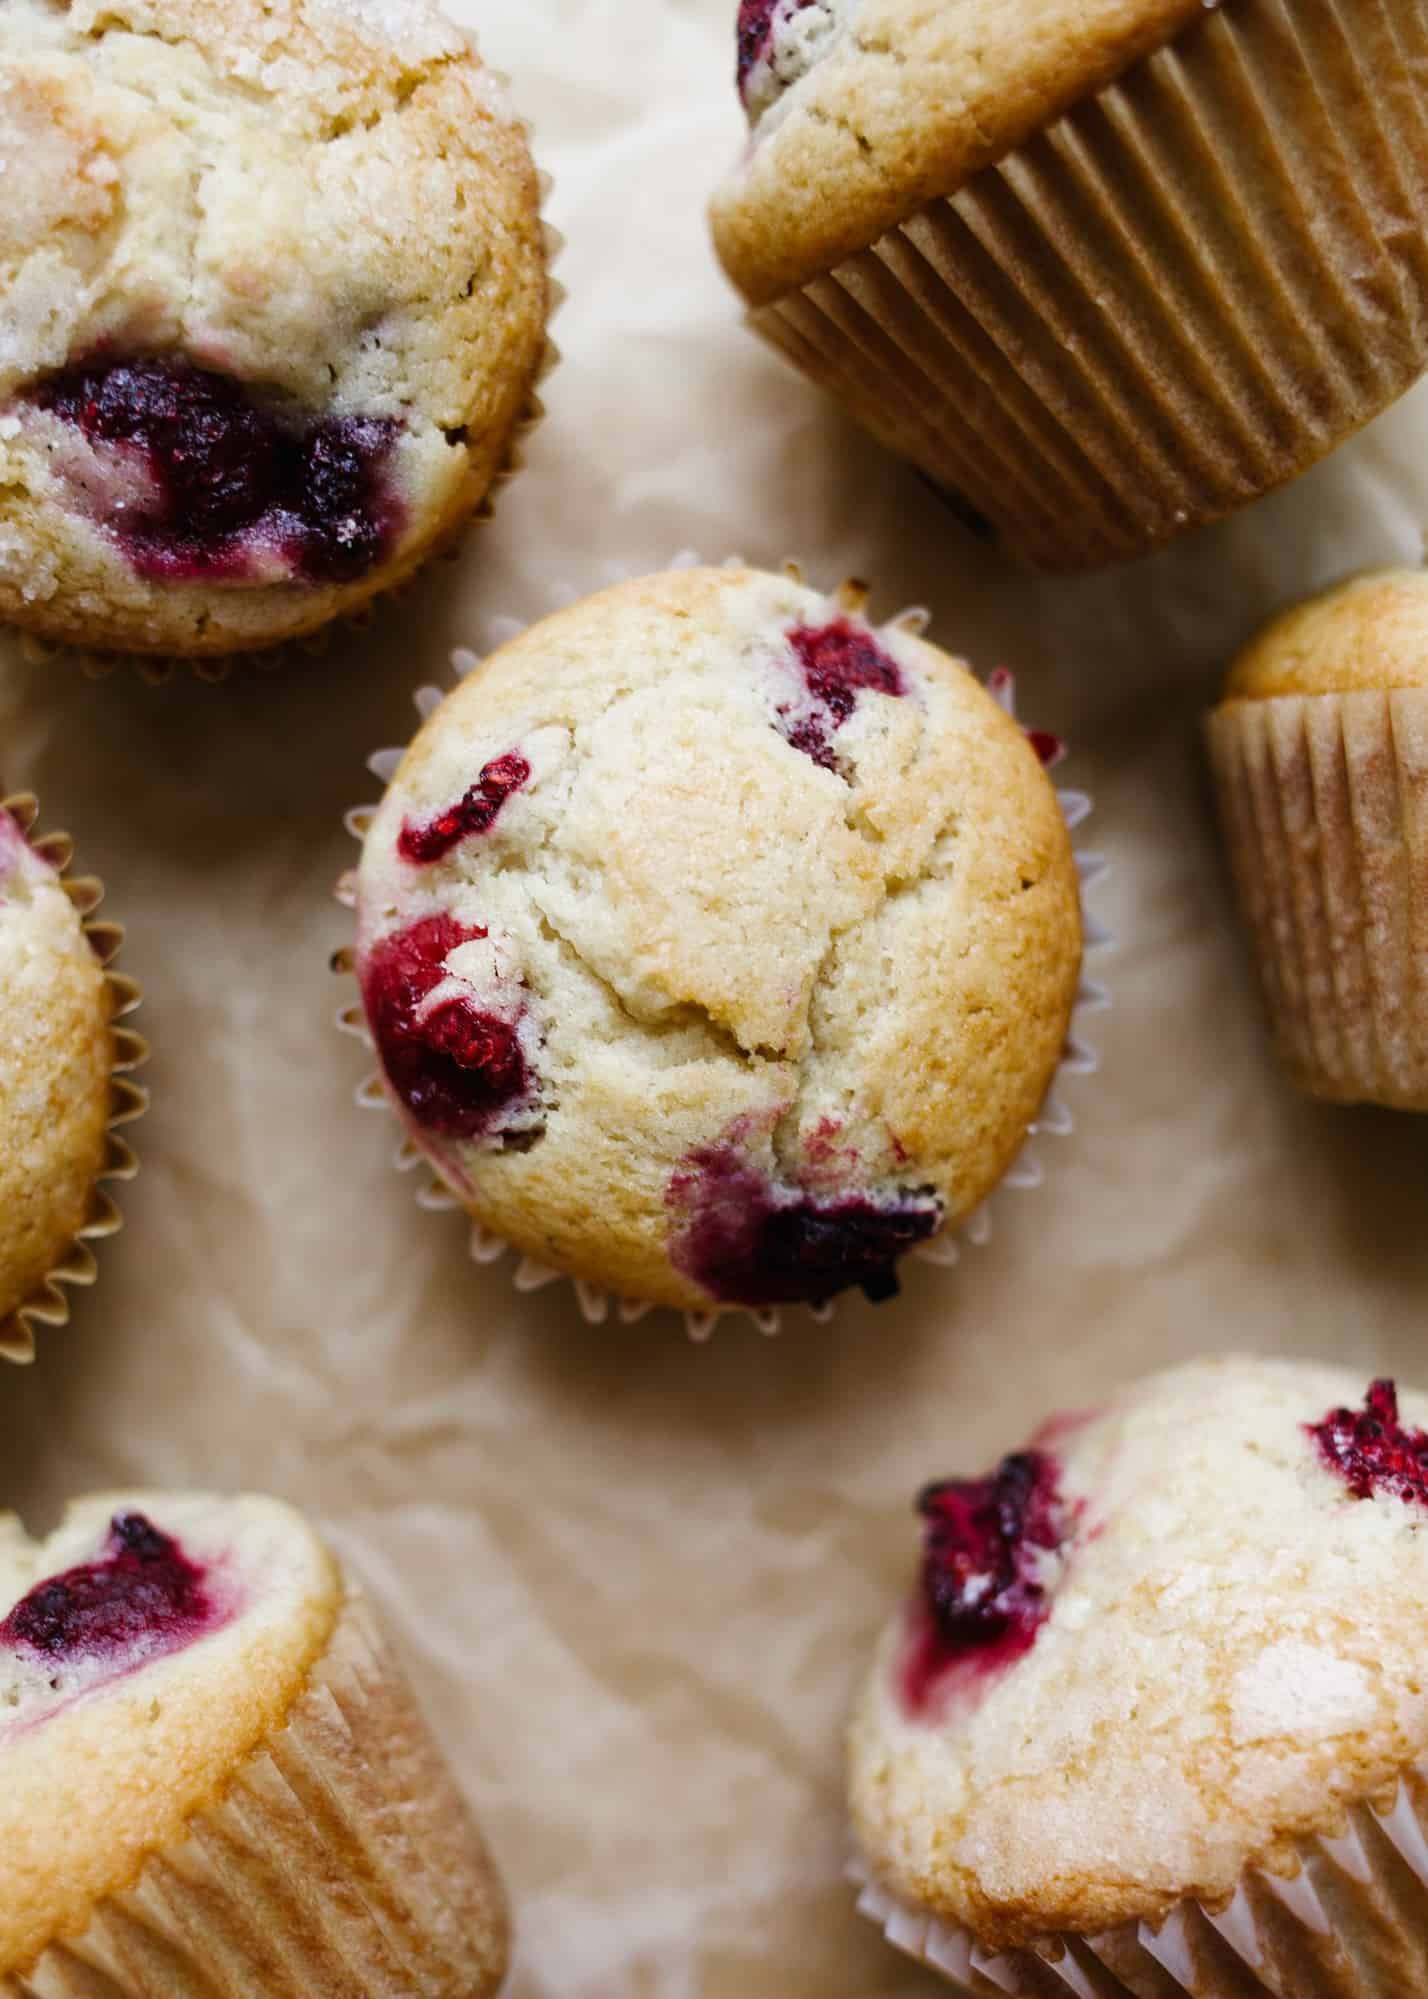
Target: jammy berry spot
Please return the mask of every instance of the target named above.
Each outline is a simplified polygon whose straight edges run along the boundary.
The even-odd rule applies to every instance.
[[[747,86],[752,72],[763,61],[772,55],[777,27],[809,5],[815,4],[815,0],[740,0],[737,21],[737,49],[736,78],[740,93],[746,104],[748,100]]]
[[[517,1032],[524,1008],[519,999],[510,1016],[492,1011],[447,971],[447,960],[459,946],[486,937],[485,929],[464,927],[448,916],[438,914],[384,940],[369,954],[362,973],[363,1003],[390,1086],[418,1124],[435,1133],[460,1139],[497,1138],[512,1144],[517,1134],[533,1136],[534,1086]]]
[[[94,1562],[73,1568],[36,1585],[0,1625],[0,1643],[59,1663],[76,1659],[171,1650],[211,1629],[219,1613],[208,1588],[204,1569],[188,1558],[177,1543],[139,1513],[115,1515],[103,1554]]]
[[[980,1480],[953,1480],[927,1486],[916,1503],[926,1522],[920,1593],[914,1612],[914,1630],[903,1667],[903,1698],[913,1714],[928,1713],[953,1667],[985,1672],[1007,1666],[1029,1649],[1050,1612],[1050,1594],[1060,1570],[1059,1555],[1074,1526],[1075,1516],[1059,1495],[1059,1463],[1045,1451],[1030,1450],[1006,1456],[993,1474]]]
[[[885,1201],[857,1192],[827,1198],[772,1182],[734,1145],[726,1142],[696,1150],[671,1181],[666,1197],[673,1219],[670,1258],[678,1269],[720,1302],[749,1306],[822,1301],[857,1285],[875,1302],[897,1293],[896,1259],[935,1231],[942,1217],[942,1203],[927,1189],[901,1191]]]
[[[514,750],[484,765],[477,780],[457,803],[424,824],[405,819],[398,838],[398,851],[404,859],[417,865],[437,862],[466,838],[489,831],[507,798],[526,784],[531,774],[529,762]]]
[[[1362,1411],[1340,1408],[1330,1411],[1320,1423],[1305,1426],[1328,1466],[1337,1473],[1354,1496],[1363,1500],[1380,1493],[1428,1506],[1428,1432],[1401,1425],[1394,1381],[1381,1378],[1370,1384]]]
[[[387,474],[399,426],[386,418],[312,417],[262,404],[238,379],[167,357],[123,359],[97,354],[49,378],[33,393],[33,402],[71,424],[91,443],[139,453],[135,503],[111,510],[106,524],[138,573],[152,580],[240,580],[277,559],[292,577],[315,585],[356,581],[386,556],[400,527],[400,511]]]
[[[902,672],[868,628],[843,617],[822,627],[795,626],[785,635],[804,679],[804,699],[778,709],[780,727],[788,742],[828,770],[838,769],[833,737],[853,713],[860,693],[866,689],[901,698],[907,691]]]

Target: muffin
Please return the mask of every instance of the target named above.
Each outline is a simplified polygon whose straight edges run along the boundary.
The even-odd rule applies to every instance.
[[[1020,554],[1051,569],[1089,567],[1135,556],[1294,477],[1408,388],[1428,363],[1428,188],[1421,135],[1428,110],[1428,23],[1413,0],[1341,8],[1326,0],[967,0],[741,0],[737,68],[751,136],[711,209],[717,249],[758,330],[877,436],[963,500]]]
[[[1269,625],[1239,657],[1206,731],[1225,839],[1280,1058],[1296,1086],[1318,1097],[1428,1111],[1428,577],[1414,570],[1366,574],[1292,610]]]
[[[976,1206],[1006,1171],[1037,1114],[1065,1045],[1082,949],[1077,880],[1067,829],[1035,748],[963,666],[899,625],[876,629],[861,616],[858,585],[828,599],[788,575],[699,567],[625,583],[552,616],[503,647],[449,695],[413,741],[367,831],[356,881],[357,973],[386,1088],[410,1135],[481,1225],[547,1267],[625,1297],[703,1313],[825,1300],[855,1284],[875,1299],[893,1293],[897,1258]]]
[[[0,1358],[29,1359],[33,1353],[33,1325],[63,1323],[69,1312],[60,1284],[92,1283],[97,1270],[88,1242],[116,1232],[120,1215],[99,1182],[133,1175],[133,1157],[111,1127],[143,1110],[144,1093],[115,1073],[137,1067],[147,1052],[139,1037],[113,1023],[139,1003],[137,987],[103,968],[123,935],[115,926],[86,924],[82,912],[93,909],[103,891],[89,877],[67,882],[59,870],[71,847],[65,835],[27,840],[36,807],[29,796],[6,799],[0,786]]]
[[[83,648],[194,657],[272,646],[318,628],[397,583],[463,527],[508,462],[543,357],[547,291],[538,184],[523,131],[466,38],[421,0],[119,0],[13,0],[0,11],[0,146],[7,198],[0,206],[0,618]]]
[[[1422,1673],[1428,1607],[1428,1399],[1323,1367],[1233,1358],[1195,1362],[1119,1392],[1101,1408],[1056,1420],[984,1478],[936,1483],[920,1495],[925,1535],[919,1588],[883,1636],[850,1732],[850,1793],[867,1908],[903,1947],[970,1992],[1193,1999],[1399,1999],[1428,1989],[1428,1698]]]
[[[85,1497],[47,1540],[33,1543],[13,1516],[0,1516],[0,1771],[0,1994],[6,1999],[215,1999],[260,1993],[267,1999],[403,1994],[415,1999],[482,1999],[500,1986],[508,1949],[502,1890],[487,1853],[364,1601],[299,1515],[271,1498],[145,1493]]]

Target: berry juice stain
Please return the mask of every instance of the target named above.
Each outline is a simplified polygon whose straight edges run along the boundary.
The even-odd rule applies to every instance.
[[[827,770],[838,769],[832,737],[853,714],[859,693],[868,689],[899,698],[908,692],[901,670],[868,628],[844,617],[820,627],[794,626],[785,634],[804,680],[805,700],[799,707],[787,706],[778,710],[781,729],[789,743]]]
[[[218,1613],[208,1588],[206,1571],[186,1556],[176,1541],[159,1530],[141,1513],[115,1515],[102,1557],[49,1578],[32,1589],[0,1624],[0,1643],[59,1664],[82,1659],[108,1660],[174,1650],[212,1628]]]

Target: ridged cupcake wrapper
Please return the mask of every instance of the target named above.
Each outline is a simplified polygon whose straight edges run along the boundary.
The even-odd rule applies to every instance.
[[[547,415],[540,391],[562,357],[547,328],[568,294],[563,284],[548,275],[564,246],[564,235],[543,219],[541,226],[547,274],[547,327],[530,394],[511,431],[506,452],[478,506],[429,549],[407,574],[375,593],[350,613],[341,613],[312,632],[264,646],[215,656],[147,655],[120,650],[99,651],[45,638],[11,626],[23,658],[32,666],[67,664],[92,680],[106,679],[118,670],[131,670],[149,686],[165,685],[177,675],[189,675],[205,684],[220,685],[236,670],[275,671],[289,667],[301,657],[325,654],[337,628],[365,632],[387,606],[400,602],[436,562],[461,560],[469,537],[493,518],[497,494],[525,468],[527,443]],[[554,185],[549,173],[536,169],[543,208]],[[491,72],[504,87],[511,80],[500,72]],[[529,137],[530,127],[520,120],[520,128]]]
[[[325,1651],[283,1723],[245,1757],[220,1799],[192,1815],[181,1839],[149,1856],[133,1885],[97,1904],[83,1932],[48,1947],[28,1971],[0,1978],[2,1999],[214,1999],[262,1994],[262,1999],[455,1999],[484,1999],[499,1988],[507,1952],[507,1915],[500,1879],[403,1677],[360,1595],[348,1597]]]
[[[144,1037],[121,1023],[142,1004],[142,992],[136,981],[112,968],[124,939],[124,927],[96,916],[104,897],[104,886],[96,876],[70,874],[74,843],[66,832],[34,835],[39,803],[32,792],[5,795],[0,786],[0,814],[14,820],[33,852],[49,865],[78,914],[89,945],[104,970],[113,1054],[104,1155],[89,1196],[85,1217],[35,1291],[0,1322],[0,1362],[28,1363],[35,1358],[37,1331],[63,1327],[71,1316],[69,1289],[94,1285],[99,1272],[92,1244],[119,1233],[124,1219],[105,1183],[129,1181],[138,1173],[138,1160],[119,1128],[142,1115],[149,1102],[147,1089],[132,1080],[132,1073],[148,1060],[150,1051]]]
[[[1078,1031],[1087,1015],[1111,1006],[1108,987],[1082,976],[1076,996],[1071,1034],[1027,1143],[994,1190],[1039,1188],[1046,1172],[1029,1141],[1040,1136],[1064,1137],[1074,1130],[1074,1118],[1060,1092],[1064,1079],[1097,1073],[1099,1057]],[[527,1294],[569,1280],[585,1322],[598,1326],[614,1315],[623,1323],[634,1323],[659,1307],[652,1301],[614,1294],[589,1280],[574,1278],[522,1253],[512,1274],[516,1290]],[[976,1209],[908,1253],[910,1258],[947,1268],[959,1262],[963,1243],[979,1248],[991,1239],[991,1196]],[[689,1338],[707,1342],[721,1320],[747,1316],[762,1334],[775,1337],[784,1327],[783,1307],[716,1306],[707,1311],[682,1313]],[[1108,873],[1109,861],[1101,854],[1078,850],[1075,856],[1082,893],[1083,949],[1088,953],[1111,946],[1112,934],[1085,905],[1088,891]],[[418,1187],[417,1204],[433,1213],[465,1210],[466,1202],[439,1177],[429,1177]],[[471,1259],[482,1266],[497,1263],[512,1245],[473,1219],[468,1243]],[[1069,829],[1074,833],[1095,809],[1088,793],[1058,789],[1057,796]],[[372,1073],[358,1087],[354,1096],[359,1107],[395,1114],[380,1073]],[[433,1162],[405,1132],[392,1160],[398,1171],[432,1170]],[[361,1002],[340,1009],[336,1026],[373,1050]],[[390,782],[406,751],[388,747],[369,757],[368,768],[384,785]],[[988,678],[987,689],[1008,714],[1014,714],[1014,676],[1000,668]],[[500,616],[488,622],[492,650],[526,630],[525,622]],[[345,814],[345,829],[361,843],[378,807],[367,804]],[[920,635],[931,621],[926,610],[915,606],[893,617],[887,624]],[[418,690],[413,702],[423,723],[444,699],[444,690],[428,685]],[[450,660],[457,679],[479,668],[481,655],[459,648]],[[868,593],[865,584],[847,584],[836,594],[849,610],[861,610]],[[348,871],[337,883],[336,898],[345,908],[355,908],[356,871]],[[343,949],[334,956],[334,970],[345,976],[355,972],[354,953]],[[836,1301],[802,1307],[820,1324],[832,1319]],[[697,567],[699,556],[683,550],[669,567]],[[581,591],[556,591],[556,604],[576,601]],[[1066,754],[1059,743],[1045,760],[1050,768]],[[628,572],[620,568],[606,579],[611,583],[627,580]],[[801,567],[789,562],[787,573],[802,581]]]
[[[1390,1806],[1361,1803],[1344,1810],[1337,1834],[1296,1840],[1294,1872],[1274,1873],[1248,1866],[1227,1903],[1211,1906],[1189,1898],[1176,1903],[1159,1923],[1131,1922],[1094,1936],[1060,1934],[1030,1948],[985,1952],[969,1931],[901,1902],[873,1878],[860,1854],[849,1860],[848,1876],[860,1889],[858,1909],[881,1927],[889,1942],[977,1999],[1003,1994],[1054,1999],[1244,1999],[1263,1993],[1278,1999],[1412,1999],[1428,1990],[1428,1765],[1419,1764],[1402,1775]]]
[[[1315,1096],[1428,1110],[1428,689],[1397,689],[1233,702],[1211,714],[1206,732],[1229,859],[1255,955],[1277,1049],[1294,1082]]]
[[[885,442],[965,501],[1026,558],[1050,568],[1088,567],[1128,558],[1225,514],[1294,477],[1405,391],[1428,365],[1428,16],[1416,0],[1229,0],[950,197],[933,202],[867,250],[751,315],[753,325]]]

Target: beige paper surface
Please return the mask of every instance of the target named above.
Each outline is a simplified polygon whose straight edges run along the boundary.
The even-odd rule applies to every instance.
[[[730,0],[508,6],[481,23],[487,55],[514,74],[569,242],[549,418],[490,526],[359,637],[340,633],[324,656],[213,688],[27,666],[0,640],[0,769],[41,794],[45,825],[68,824],[131,933],[122,964],[146,984],[154,1110],[133,1132],[144,1163],[96,1290],[28,1372],[0,1372],[0,1480],[5,1500],[42,1525],[70,1490],[144,1482],[269,1488],[314,1511],[385,1610],[502,1860],[518,1910],[517,1999],[914,1999],[943,1989],[890,1952],[841,1882],[840,1726],[873,1633],[912,1570],[914,1490],[929,1476],[982,1468],[1058,1404],[1083,1404],[1126,1374],[1224,1345],[1309,1354],[1428,1382],[1423,1305],[1428,1292],[1428,1123],[1301,1104],[1274,1073],[1215,852],[1195,722],[1229,650],[1278,602],[1358,565],[1416,558],[1428,497],[1428,392],[1421,391],[1323,469],[1244,519],[1127,573],[1082,581],[1032,582],[962,534],[935,499],[744,334],[706,246],[701,202],[738,143]],[[390,1166],[395,1127],[352,1104],[364,1057],[330,1025],[349,992],[326,968],[349,923],[327,892],[353,854],[340,814],[375,793],[364,756],[410,734],[411,693],[499,614],[527,618],[625,568],[657,568],[682,545],[875,580],[875,612],[926,602],[941,642],[1019,675],[1024,715],[1075,743],[1063,780],[1097,795],[1087,838],[1115,861],[1096,903],[1123,941],[1091,969],[1115,985],[1116,1011],[1089,1022],[1104,1073],[1066,1086],[1078,1131],[1041,1142],[1047,1185],[996,1199],[994,1239],[950,1273],[915,1265],[897,1304],[846,1303],[826,1329],[797,1314],[776,1342],[735,1321],[701,1350],[664,1314],[630,1328],[584,1326],[566,1286],[519,1298],[509,1268],[470,1265],[460,1217],[424,1214]]]

